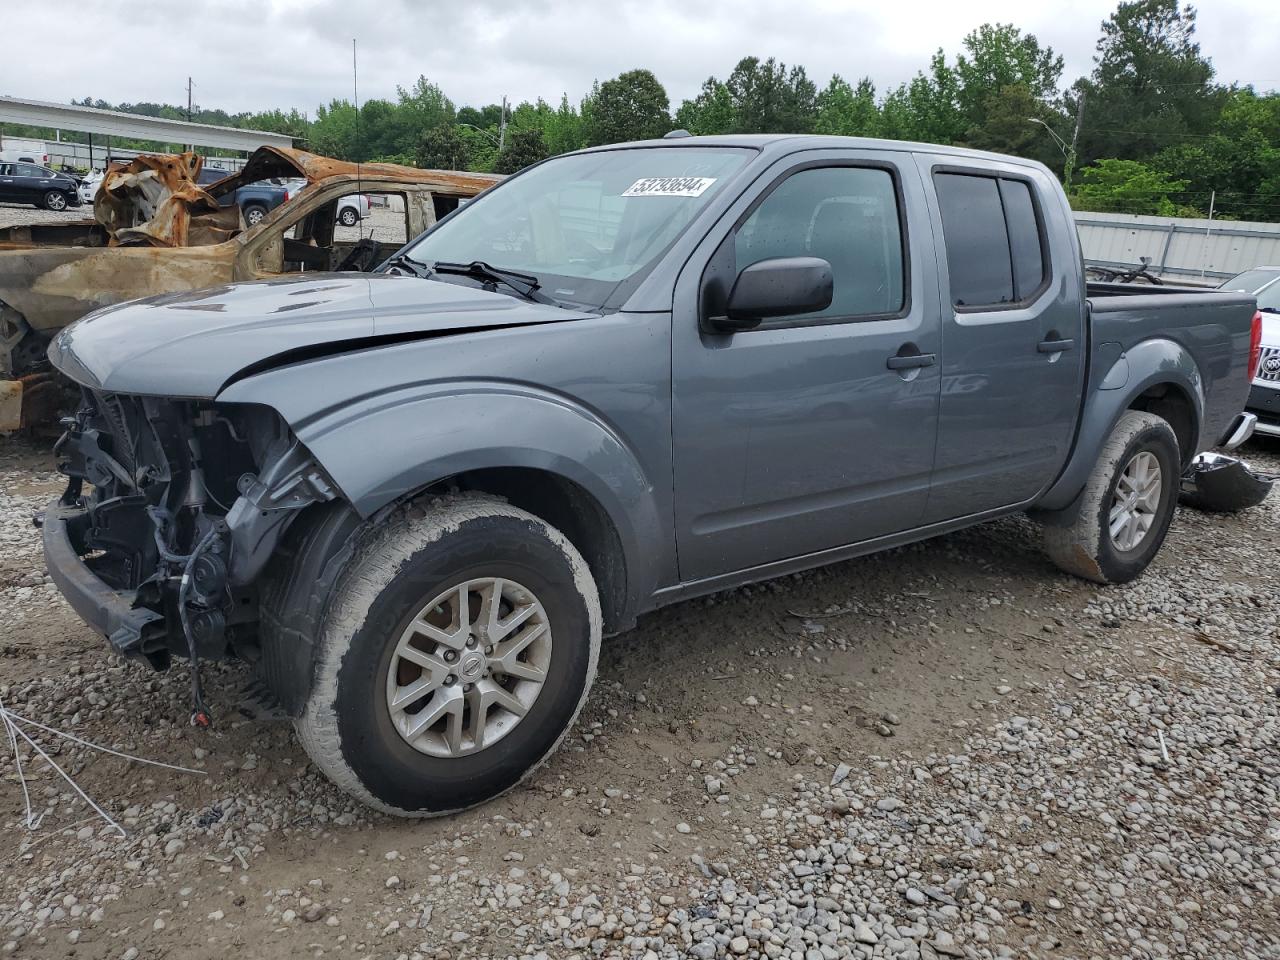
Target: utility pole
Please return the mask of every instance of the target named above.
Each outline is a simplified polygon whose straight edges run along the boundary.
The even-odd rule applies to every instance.
[[[1079,99],[1075,126],[1066,159],[1064,173],[1064,190],[1069,196],[1071,185],[1072,175],[1076,157],[1077,144],[1082,124],[1085,104],[1085,91],[1081,89]]]
[[[505,143],[505,132],[507,121],[507,96],[503,95],[502,99],[499,136],[499,153],[503,151]]]
[[[193,117],[193,82],[191,76],[188,77],[187,119],[190,123]]]

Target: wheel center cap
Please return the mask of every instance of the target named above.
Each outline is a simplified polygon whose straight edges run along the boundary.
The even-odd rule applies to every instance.
[[[475,651],[465,653],[459,662],[458,671],[459,675],[464,681],[473,682],[481,677],[486,665],[486,659],[484,655]]]

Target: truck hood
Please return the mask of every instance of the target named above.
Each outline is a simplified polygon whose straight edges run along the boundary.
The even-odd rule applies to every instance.
[[[382,344],[495,328],[577,320],[591,315],[458,284],[389,274],[312,274],[227,285],[194,292],[156,296],[96,311],[61,331],[48,348],[50,360],[63,374],[92,389],[117,393],[211,399],[240,374],[319,355],[376,347]]]

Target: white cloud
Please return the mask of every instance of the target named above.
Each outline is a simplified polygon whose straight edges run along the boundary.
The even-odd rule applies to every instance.
[[[395,88],[426,74],[458,104],[484,104],[507,94],[513,98],[580,99],[592,82],[638,66],[651,69],[666,86],[675,106],[711,75],[724,77],[742,55],[772,56],[803,66],[820,86],[835,71],[851,79],[869,74],[881,90],[912,77],[938,46],[954,56],[965,33],[984,22],[1013,22],[1066,56],[1068,81],[1089,70],[1100,23],[1115,5],[1109,0],[1030,5],[1021,0],[988,0],[979,7],[953,2],[884,3],[880,0],[664,0],[593,2],[582,0],[472,0],[466,3],[328,0],[226,0],[190,5],[195,13],[183,19],[163,0],[132,0],[107,7],[84,3],[74,9],[74,30],[63,31],[56,47],[17,39],[46,35],[50,12],[40,4],[15,4],[5,11],[7,41],[0,59],[0,93],[56,101],[88,95],[106,100],[184,102],[187,75],[194,77],[197,103],[231,111],[295,106],[313,114],[317,103],[351,95],[351,38],[359,39],[360,99],[394,96]],[[1200,8],[1200,40],[1224,80],[1280,88],[1273,38],[1280,35],[1280,5],[1264,0],[1217,0]]]

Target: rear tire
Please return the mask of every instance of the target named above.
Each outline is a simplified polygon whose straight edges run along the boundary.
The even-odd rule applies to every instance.
[[[355,210],[349,207],[345,207],[340,212],[338,218],[340,224],[347,227],[355,226],[359,218]]]
[[[250,204],[243,208],[243,216],[247,227],[251,227],[255,226],[266,216],[267,212],[266,208],[259,204]]]
[[[489,496],[453,496],[401,507],[365,532],[339,578],[318,630],[315,680],[301,716],[294,722],[303,746],[322,772],[348,793],[384,812],[411,817],[439,816],[487,802],[517,785],[552,754],[572,726],[595,677],[603,621],[595,583],[583,558],[560,532],[535,516]]]
[[[46,192],[43,198],[43,204],[44,208],[51,211],[60,212],[66,210],[68,206],[68,200],[65,194],[57,190],[51,190]]]
[[[1180,457],[1176,434],[1165,420],[1149,412],[1129,410],[1122,415],[1104,446],[1082,494],[1078,512],[1071,523],[1062,527],[1049,521],[1044,528],[1044,547],[1051,560],[1064,571],[1098,583],[1125,583],[1139,576],[1154,558],[1167,534],[1177,503],[1180,478]]]

